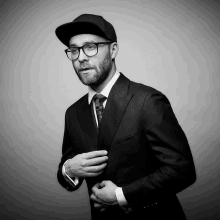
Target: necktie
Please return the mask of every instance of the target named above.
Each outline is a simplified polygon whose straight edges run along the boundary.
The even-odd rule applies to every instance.
[[[103,103],[107,98],[101,94],[99,94],[97,93],[94,97],[94,99],[93,97],[95,103],[96,111],[98,122],[98,128],[101,122],[102,116],[104,109]]]

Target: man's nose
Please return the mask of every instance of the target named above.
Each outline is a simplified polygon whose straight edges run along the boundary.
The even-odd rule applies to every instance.
[[[82,61],[88,60],[88,57],[84,52],[82,48],[79,50],[79,57],[78,58],[79,62],[84,62]]]

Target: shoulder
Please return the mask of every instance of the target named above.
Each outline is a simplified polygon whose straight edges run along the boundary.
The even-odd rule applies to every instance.
[[[151,87],[152,86],[145,85],[141,83],[130,81],[131,87],[133,87],[134,92],[134,96],[139,97],[139,98],[143,97],[145,101],[152,99],[159,98],[157,97],[162,97],[166,99],[168,98],[160,91],[155,88]]]
[[[177,121],[175,116],[170,102],[166,95],[164,94],[160,91],[152,87],[139,83],[131,82],[136,89],[134,93],[134,95],[136,106],[141,106],[141,110],[143,118],[147,121],[149,126],[151,125],[152,126],[156,124],[160,124],[162,120],[166,119],[164,118],[169,118],[170,122],[173,121],[171,122]]]
[[[163,112],[170,111],[170,110],[173,111],[172,108],[171,104],[169,100],[165,94],[155,88],[151,87],[152,86],[145,85],[141,83],[138,83],[131,81],[130,84],[134,89],[133,90],[133,99],[136,105],[137,106],[141,107],[142,111],[144,111],[145,115],[146,113],[150,113],[147,115],[158,112],[159,113],[162,115]]]

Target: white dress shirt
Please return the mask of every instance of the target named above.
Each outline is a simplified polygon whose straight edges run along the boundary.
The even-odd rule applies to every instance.
[[[119,77],[120,75],[120,73],[116,70],[115,74],[114,75],[105,87],[100,93],[101,94],[108,98],[110,92],[113,86]],[[127,203],[128,204],[125,198],[121,187],[117,187],[115,193],[116,193],[116,197],[120,206],[127,212],[131,210],[129,209],[127,209]],[[74,178],[67,175],[65,171],[65,164],[66,164],[68,160],[64,163],[64,164],[62,168],[62,172],[64,176],[67,181],[75,186],[79,183],[79,181],[77,177]],[[90,87],[88,87],[88,102],[90,106],[91,100],[92,102],[93,97],[97,92],[95,91]],[[93,105],[94,113],[97,125],[98,125],[96,110],[94,101],[93,100]],[[105,107],[107,102],[107,98],[103,103],[104,109]],[[125,207],[126,207],[126,209],[124,209]]]

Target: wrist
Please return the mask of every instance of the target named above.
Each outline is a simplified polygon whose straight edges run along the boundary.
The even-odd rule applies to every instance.
[[[72,185],[76,186],[78,183],[79,185],[79,179],[75,176],[72,175],[71,177],[69,173],[67,173],[65,165],[68,163],[68,159],[63,165],[62,170],[62,172],[65,178],[72,183],[74,184]]]
[[[69,159],[64,163],[63,167],[64,167],[65,174],[66,174],[71,177],[73,176],[71,172],[70,173],[70,168],[69,163],[70,159]]]

